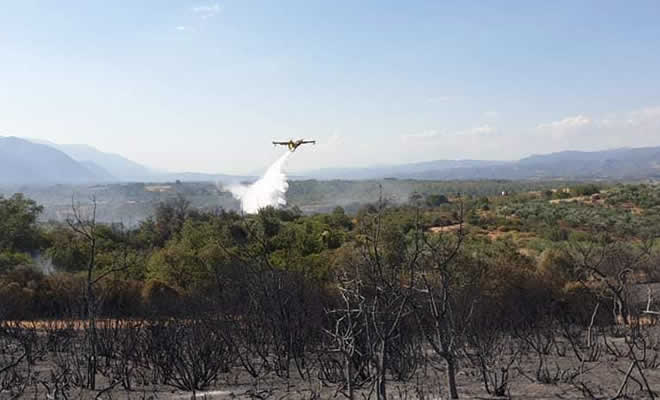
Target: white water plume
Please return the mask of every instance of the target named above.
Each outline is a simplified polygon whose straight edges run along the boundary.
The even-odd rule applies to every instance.
[[[261,178],[250,185],[235,185],[228,187],[233,196],[241,201],[241,207],[244,213],[255,214],[262,208],[269,206],[277,208],[286,204],[285,194],[288,188],[286,176],[283,170],[284,165],[292,152],[288,151],[272,164]]]

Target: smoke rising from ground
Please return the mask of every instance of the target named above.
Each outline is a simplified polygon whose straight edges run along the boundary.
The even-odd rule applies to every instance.
[[[262,177],[251,185],[233,185],[228,188],[234,197],[240,200],[242,211],[249,214],[257,213],[259,209],[269,206],[277,208],[286,205],[285,194],[288,188],[287,178],[283,170],[285,164],[292,152],[288,151],[283,155],[270,166]]]

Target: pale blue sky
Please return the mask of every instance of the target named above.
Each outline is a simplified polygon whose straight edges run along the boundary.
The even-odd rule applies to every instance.
[[[660,145],[660,1],[554,1],[550,2],[384,1],[28,1],[3,1],[0,10],[0,135],[31,137],[62,143],[86,143],[160,169],[236,173],[252,172],[271,162],[283,151],[270,145],[271,139],[306,138],[319,140],[319,146],[302,149],[291,160],[291,169],[395,163],[449,158],[512,159],[532,154],[567,149],[593,150],[624,146]]]

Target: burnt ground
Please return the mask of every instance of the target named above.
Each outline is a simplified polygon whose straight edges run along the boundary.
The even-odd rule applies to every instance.
[[[596,339],[592,359],[581,363],[570,348],[570,343],[559,341],[551,347],[549,354],[542,356],[544,365],[539,375],[539,355],[532,351],[522,352],[508,370],[509,380],[506,396],[500,397],[488,394],[485,390],[481,372],[463,358],[457,377],[460,398],[468,399],[491,399],[500,398],[523,399],[580,399],[589,398],[610,399],[615,397],[632,399],[651,398],[648,394],[642,377],[637,369],[638,364],[651,389],[656,393],[660,393],[660,349],[647,346],[646,355],[640,346],[632,357],[625,337],[603,337]],[[317,399],[346,398],[337,384],[323,383],[314,375],[309,381],[301,379],[297,373],[292,372],[293,378],[285,379],[271,373],[257,379],[250,377],[242,368],[235,366],[227,372],[219,374],[217,380],[204,391],[195,393],[178,390],[166,385],[140,385],[141,378],[136,378],[132,390],[128,391],[118,382],[105,392],[110,382],[100,374],[97,379],[97,391],[87,391],[78,389],[71,378],[67,384],[61,384],[61,391],[57,394],[51,376],[56,370],[53,358],[57,356],[51,353],[38,360],[32,369],[32,376],[23,393],[15,398],[7,392],[0,393],[0,399],[18,398],[33,399],[59,398],[64,399],[189,399],[193,398],[216,399],[250,398],[257,399]],[[387,386],[388,398],[397,399],[448,399],[445,383],[445,371],[443,363],[430,354],[428,363],[421,365],[414,375],[406,382],[389,381]],[[501,376],[503,367],[511,358],[512,352],[503,351],[498,360],[493,361],[490,369]],[[355,392],[355,399],[376,398],[367,382]],[[147,381],[150,372],[148,368],[136,375]],[[625,385],[626,373],[633,367]],[[588,353],[583,350],[581,358]]]

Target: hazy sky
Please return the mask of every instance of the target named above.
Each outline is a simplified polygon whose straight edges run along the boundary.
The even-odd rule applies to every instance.
[[[3,1],[0,10],[0,134],[44,139],[60,143],[85,143],[164,170],[250,173],[275,160],[283,150],[273,148],[269,141],[293,138],[318,139],[318,146],[301,149],[291,160],[291,170],[330,166],[349,166],[443,159],[512,159],[527,155],[567,149],[593,150],[625,146],[660,145],[660,1],[419,1],[161,1]]]

